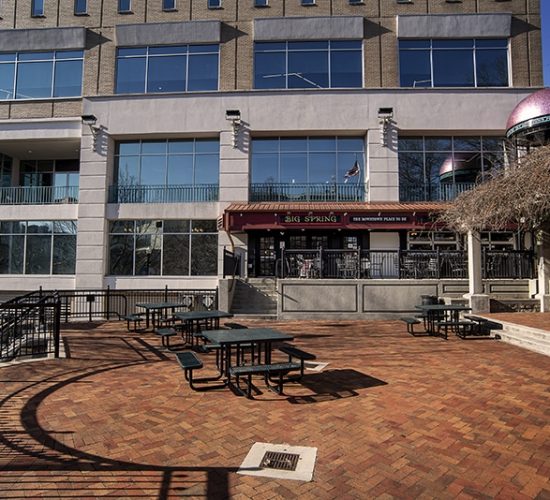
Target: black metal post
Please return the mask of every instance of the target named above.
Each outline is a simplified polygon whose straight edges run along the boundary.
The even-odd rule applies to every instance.
[[[110,320],[110,287],[108,284],[106,291],[106,319],[109,320]]]
[[[168,285],[165,285],[164,297],[164,301],[167,302],[168,302]]]
[[[59,359],[60,341],[61,315],[61,300],[58,295],[55,304],[55,309],[54,334],[54,357]]]

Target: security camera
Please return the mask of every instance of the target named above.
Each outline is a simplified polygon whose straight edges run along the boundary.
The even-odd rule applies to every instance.
[[[230,109],[231,110],[226,110],[226,119],[235,123],[239,123],[241,120],[241,115],[240,110]]]

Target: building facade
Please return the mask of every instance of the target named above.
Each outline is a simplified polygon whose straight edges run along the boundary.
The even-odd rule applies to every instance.
[[[0,141],[1,191],[0,280],[3,290],[130,288],[216,288],[224,274],[224,249],[241,257],[238,271],[244,276],[273,276],[280,273],[310,278],[312,267],[284,258],[284,251],[312,249],[394,252],[464,250],[462,238],[433,224],[433,211],[504,163],[503,141],[508,116],[520,101],[542,85],[539,0],[315,0],[246,1],[226,0],[6,0],[0,5]],[[529,238],[511,231],[503,234],[486,233],[481,241],[490,249],[529,250]],[[386,258],[383,278],[408,278],[399,254]],[[334,277],[374,278],[375,258],[347,276],[341,259]]]

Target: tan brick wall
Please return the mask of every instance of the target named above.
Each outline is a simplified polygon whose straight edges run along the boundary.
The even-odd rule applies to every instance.
[[[243,22],[238,23],[237,28],[240,35],[237,39],[237,80],[236,89],[251,89],[253,86],[253,39],[252,35],[253,27],[253,21]]]
[[[350,5],[349,0],[332,0],[332,11],[333,15],[362,16],[372,18],[376,18],[380,16],[380,8],[378,0],[364,0],[364,4]]]
[[[284,17],[284,0],[271,0],[268,7],[254,7],[254,0],[244,2],[240,1],[238,15],[240,21],[247,21],[257,18]]]
[[[443,0],[428,0],[428,12],[431,14],[441,14],[443,13],[448,14],[471,13],[475,13],[477,10],[477,4],[478,0],[464,0],[460,3],[448,3]]]
[[[74,13],[74,0],[59,0],[59,26],[74,26],[95,27],[99,27],[101,23],[101,2],[90,0],[88,0],[88,14],[75,16]]]
[[[117,9],[119,3],[115,0],[107,0],[104,2],[103,13],[103,18],[102,27],[111,27],[120,24],[139,24],[145,22],[145,7],[146,5],[144,0],[132,0],[132,14],[119,14]]]
[[[395,34],[396,26],[396,22],[395,18],[386,18],[381,21],[382,32],[381,37],[382,87],[398,87],[398,68],[397,64],[398,58],[398,44]]]
[[[10,103],[0,103],[0,119],[8,119],[10,114]]]
[[[16,28],[35,28],[56,27],[58,24],[57,20],[58,12],[58,2],[45,2],[45,17],[39,17],[35,18],[31,17],[31,0],[18,0],[16,4]]]
[[[162,11],[162,0],[147,0],[147,5],[146,22],[156,23],[161,22],[177,22],[190,20],[191,16],[191,4],[190,0],[176,0],[176,11]]]
[[[364,56],[364,85],[368,88],[376,88],[381,86],[382,82],[381,74],[380,55],[380,33],[383,28],[381,27],[379,19],[377,22],[368,20],[366,24],[365,35],[365,40],[363,44]]]
[[[207,4],[207,0],[193,0],[192,5],[192,14],[191,18],[194,20],[219,20],[227,22],[235,22],[237,19],[237,0],[222,0],[222,9],[208,9]]]
[[[14,28],[15,18],[15,0],[5,0],[1,3],[0,12],[0,29],[9,29]]]
[[[501,3],[503,2],[488,1],[484,0],[479,2],[478,8],[480,13],[495,12],[513,12],[516,14],[522,14],[526,13],[526,0],[512,0],[507,2]]]
[[[114,32],[114,28],[105,28],[101,30],[101,35],[106,41],[101,44],[99,55],[99,65],[100,71],[98,79],[99,95],[105,94],[110,95],[114,93],[115,64],[116,50]]]
[[[386,17],[398,15],[417,14],[428,14],[428,0],[415,0],[414,3],[408,4],[398,4],[394,1],[380,0],[380,11],[382,17]]]
[[[540,15],[532,15],[528,17],[529,25],[535,28],[528,32],[528,40],[529,44],[528,51],[528,61],[530,61],[530,86],[543,86],[543,75],[542,54],[541,23]]]
[[[316,5],[310,6],[302,6],[300,0],[285,0],[285,16],[313,17],[314,16],[331,16],[331,6],[329,0],[316,0]]]
[[[44,118],[48,118],[53,116],[53,105],[52,101],[41,101],[39,102],[13,102],[11,105],[10,114],[10,118],[15,119]]]
[[[53,101],[53,116],[58,117],[78,117],[82,115],[82,100],[77,100],[75,101]]]
[[[219,86],[220,90],[235,90],[235,85],[237,66],[235,63],[236,59],[238,32],[236,24],[233,25],[225,24],[222,29],[222,39],[226,42],[221,44],[220,45],[220,69]]]

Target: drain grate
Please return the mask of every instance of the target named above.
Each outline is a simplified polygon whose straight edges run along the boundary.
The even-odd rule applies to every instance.
[[[279,452],[267,451],[261,461],[260,466],[262,468],[276,469],[280,470],[291,471],[295,471],[297,466],[300,455],[296,454]]]

